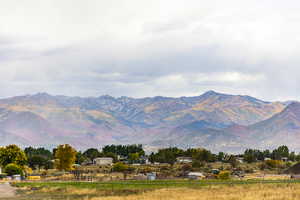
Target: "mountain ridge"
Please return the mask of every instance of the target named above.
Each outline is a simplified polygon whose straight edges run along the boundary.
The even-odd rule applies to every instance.
[[[16,122],[10,122],[10,128],[5,124],[0,127],[0,132],[6,135],[10,135],[24,139],[24,145],[31,145],[26,139],[29,135],[38,138],[41,145],[55,145],[59,142],[71,143],[79,148],[86,148],[92,146],[99,146],[107,144],[128,143],[141,143],[149,146],[176,145],[186,146],[190,143],[194,145],[211,146],[216,150],[230,148],[235,145],[238,150],[238,143],[243,143],[242,139],[247,137],[237,131],[244,127],[250,130],[252,125],[268,119],[282,112],[294,103],[272,102],[265,101],[246,95],[233,95],[220,93],[213,91],[208,91],[201,95],[190,97],[165,97],[161,96],[138,98],[124,97],[114,97],[107,95],[96,97],[71,97],[60,95],[51,95],[47,93],[41,93],[0,99],[0,123],[5,117],[5,112],[10,112],[17,116],[16,113],[23,113],[23,118],[16,121],[25,121],[22,127]],[[26,117],[25,112],[32,113],[31,117]],[[32,125],[32,128],[25,127],[27,123]],[[41,130],[47,130],[44,135]],[[177,135],[182,135],[182,141]]]

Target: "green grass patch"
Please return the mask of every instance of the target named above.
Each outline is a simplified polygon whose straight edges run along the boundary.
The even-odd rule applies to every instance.
[[[173,181],[175,180],[158,180],[154,181],[123,181],[101,182],[26,182],[14,183],[14,186],[19,187],[34,187],[38,188],[43,187],[54,187],[61,188],[72,187],[94,189],[101,189],[106,190],[104,189],[112,190],[112,189],[116,190],[121,189],[121,190],[126,189],[154,189],[158,188],[179,187],[199,187],[209,185],[229,185],[252,184],[265,184],[288,183],[300,183],[300,180],[225,180],[227,181],[221,180],[203,180],[197,181],[179,180]]]

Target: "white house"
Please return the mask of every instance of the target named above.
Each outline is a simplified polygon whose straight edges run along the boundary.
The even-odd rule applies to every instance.
[[[178,163],[192,163],[192,158],[190,157],[177,157],[176,159]]]
[[[98,157],[100,158],[96,158],[93,160],[93,164],[96,165],[112,165],[113,161],[113,158],[107,157]]]
[[[199,172],[189,172],[188,174],[188,178],[191,179],[195,180],[204,179],[205,177],[205,175],[203,173]]]

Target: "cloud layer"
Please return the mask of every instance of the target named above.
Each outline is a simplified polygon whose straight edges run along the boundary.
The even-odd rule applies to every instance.
[[[300,49],[300,13],[298,12],[300,5],[299,1],[261,0],[242,1],[230,0],[226,1],[216,0],[207,1],[197,0],[182,1],[178,0],[133,0],[129,1],[121,0],[67,0],[23,1],[12,0],[1,4],[0,10],[0,97],[39,92],[81,96],[95,96],[106,94],[117,96],[131,96],[136,97],[161,95],[166,96],[182,96],[198,95],[207,90],[213,90],[236,94],[246,94],[269,100],[300,99],[299,91],[300,63],[299,53]]]

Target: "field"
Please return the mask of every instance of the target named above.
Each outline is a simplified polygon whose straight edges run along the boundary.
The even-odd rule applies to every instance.
[[[155,181],[151,182],[145,181],[108,182],[104,183],[99,182],[95,183],[87,182],[50,182],[32,183],[26,182],[13,184],[18,188],[17,192],[18,196],[8,199],[34,200],[41,199],[50,200],[54,199],[95,200],[99,199],[110,200],[160,200],[164,199],[181,200],[192,200],[197,199],[202,200],[226,200],[236,200],[240,199],[247,200],[261,199],[270,200],[287,200],[300,199],[300,180],[268,180],[260,181],[256,180],[242,181],[211,181],[207,180],[203,181],[180,181],[166,180],[164,181]]]

